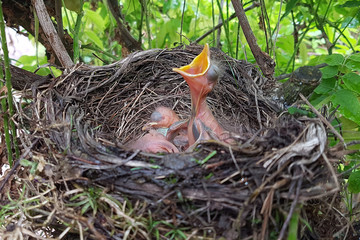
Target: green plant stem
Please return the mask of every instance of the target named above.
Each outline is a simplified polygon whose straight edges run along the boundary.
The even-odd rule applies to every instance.
[[[92,50],[99,53],[103,54],[108,57],[114,60],[119,60],[119,58],[110,53],[109,53],[90,43],[90,44],[83,45],[82,44],[81,49],[87,49]]]
[[[289,229],[288,236],[287,240],[294,240],[298,239],[297,232],[298,234],[298,229],[300,217],[300,211],[302,207],[301,204],[297,204],[297,205],[293,214],[290,221],[289,225]]]
[[[34,18],[35,24],[34,22],[35,28],[35,42],[36,56],[37,66],[39,66],[38,50],[38,44],[39,40],[38,42],[39,30],[39,20],[37,16],[36,11],[34,11]]]
[[[200,0],[198,0],[197,3],[196,11],[195,16],[195,21],[194,32],[195,38],[197,36],[196,32],[197,34],[197,28],[198,14],[200,2]]]
[[[12,89],[11,79],[10,66],[10,60],[8,55],[8,51],[5,32],[5,25],[2,7],[2,1],[0,0],[0,24],[1,38],[2,46],[4,57],[5,80],[5,84],[7,89],[7,106],[9,111],[8,120],[10,124],[12,134],[15,153],[16,158],[18,158],[20,154],[19,149],[17,144],[16,131],[15,123],[11,120],[11,118],[14,114],[13,102]],[[11,163],[9,158],[9,163],[12,167],[12,158],[11,161]],[[5,133],[9,131],[4,129]],[[8,115],[6,114],[4,112],[4,115]],[[9,148],[9,146],[6,147]],[[6,110],[6,105],[5,108]],[[11,150],[10,153],[11,155]]]
[[[263,0],[261,0],[260,3],[261,14],[263,21],[263,26],[265,38],[266,46],[266,52],[269,54],[271,47],[272,49],[273,43],[272,41],[269,41],[270,36],[268,36],[268,33],[271,33],[271,30],[270,23],[266,9],[265,1]],[[282,1],[281,0],[280,6],[282,5]],[[279,15],[281,11],[281,6],[280,8]],[[278,20],[277,27],[278,27],[279,22]],[[274,52],[273,54],[275,54]]]
[[[148,39],[148,45],[149,45],[148,47],[150,50],[151,46],[151,31],[149,17],[149,12],[147,6],[147,2],[148,1],[144,0],[145,6],[144,4],[145,8],[145,19],[147,31]]]
[[[336,44],[336,43],[339,39],[341,36],[345,38],[345,39],[349,45],[353,52],[356,52],[353,46],[349,40],[343,32],[345,31],[348,26],[352,21],[355,17],[356,16],[360,13],[360,10],[358,10],[357,14],[355,14],[352,18],[342,30],[333,23],[328,20],[325,21],[329,24],[329,25],[333,27],[340,33],[337,37],[333,42],[333,44],[332,49]]]
[[[145,7],[146,2],[144,0],[140,0],[141,8],[141,14],[140,21],[138,27],[139,36],[138,38],[138,42],[142,42],[142,32],[144,17],[145,12],[146,14],[146,9],[145,11],[146,5]],[[106,2],[105,0],[104,3]]]
[[[214,4],[214,0],[211,0],[212,10],[212,22],[213,26],[212,24],[213,30],[215,27],[215,12],[214,8],[215,10]],[[215,35],[215,31],[213,31],[213,41],[215,44],[215,38],[216,40]]]
[[[73,44],[74,58],[73,60],[75,64],[78,62],[79,58],[79,49],[80,51],[79,44],[79,33],[81,24],[81,20],[84,14],[83,8],[83,4],[84,2],[85,1],[81,0],[81,7],[80,12],[77,16],[74,32],[74,42]]]
[[[8,162],[11,167],[13,164],[13,160],[11,146],[11,140],[9,132],[9,119],[7,111],[7,107],[6,98],[2,98],[1,101],[2,110],[3,118],[3,122],[5,137],[5,141],[7,150]],[[1,65],[0,66],[0,80],[4,79],[3,69]],[[4,87],[3,86],[3,82],[1,80],[0,82],[0,88]],[[2,95],[2,94],[0,95],[1,97]]]
[[[69,31],[72,33],[74,33],[72,27],[71,29],[71,24],[69,16],[68,11],[65,7],[63,7],[66,17],[66,19],[68,23]],[[65,6],[64,0],[62,0],[62,6]],[[72,13],[71,16],[72,18]],[[73,18],[72,19],[73,21]]]
[[[219,0],[217,0],[217,4],[220,12],[220,14],[219,14],[221,18],[225,31],[226,38],[228,46],[228,50],[230,54],[231,57],[234,57],[232,51],[231,43],[230,38],[230,34],[228,21],[225,21],[223,14],[222,8],[221,4]]]
[[[306,30],[305,30],[300,39],[295,47],[294,51],[289,61],[288,62],[284,72],[286,73],[287,72],[290,65],[294,61],[295,57],[296,54],[299,48],[302,41],[305,37],[307,33],[311,28],[310,27],[313,21],[314,21],[314,17],[308,24],[308,26]],[[293,65],[294,67],[294,64]]]
[[[181,20],[180,35],[180,43],[182,43],[182,38],[183,24],[185,12],[186,0],[183,1],[182,15]]]

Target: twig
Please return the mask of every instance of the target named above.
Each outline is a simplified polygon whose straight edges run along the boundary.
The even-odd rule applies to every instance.
[[[220,38],[221,40],[221,28],[219,28],[218,32],[217,30],[216,43],[216,48],[221,49],[221,43]],[[222,14],[222,10],[221,9],[223,8],[224,0],[221,0],[219,8],[220,10],[221,16],[218,20],[219,24],[217,25],[222,24],[223,20]]]
[[[195,40],[194,43],[198,43],[199,42],[215,31],[220,28],[225,24],[226,24],[230,21],[236,18],[236,13],[233,13],[230,17],[223,22],[220,23],[210,30]],[[257,1],[250,6],[248,7],[244,10],[245,12],[255,8],[259,6],[259,4]]]
[[[180,44],[182,44],[182,36],[183,26],[184,16],[185,12],[186,0],[183,0],[183,4],[182,13],[181,20],[180,35]]]
[[[38,139],[36,139],[32,144],[31,146],[26,149],[26,150],[19,158],[15,163],[11,170],[9,171],[2,182],[1,181],[0,188],[0,193],[1,193],[5,185],[16,170],[20,165],[20,161],[29,154],[32,148],[38,141]]]
[[[258,103],[257,93],[257,89],[253,86],[250,86],[253,88],[255,100],[256,107],[257,113],[257,119],[259,124],[259,128],[261,131],[262,127],[262,124],[260,111]]]
[[[55,7],[56,15],[57,29],[58,34],[63,44],[65,44],[64,33],[63,29],[62,16],[62,0],[55,0]]]
[[[80,0],[80,11],[77,15],[77,17],[74,30],[73,45],[73,59],[75,63],[77,63],[79,59],[80,55],[79,50],[79,33],[81,25],[81,20],[84,14],[83,7],[84,0]]]
[[[303,179],[304,178],[300,177],[297,182],[297,186],[295,198],[292,203],[291,206],[290,210],[286,219],[283,225],[279,235],[278,240],[280,240],[284,238],[285,232],[286,229],[289,224],[291,218],[294,212],[298,202],[301,188]]]
[[[246,16],[243,8],[242,5],[239,0],[231,0],[240,24],[243,30],[243,32],[256,61],[264,75],[266,77],[269,79],[273,79],[274,70],[274,66],[275,66],[274,62],[268,54],[264,53],[258,45],[255,37]]]
[[[347,145],[348,146],[360,144],[360,140],[355,140],[348,142]]]
[[[322,156],[332,176],[336,185],[336,187],[339,191],[340,190],[340,186],[338,181],[338,177],[335,172],[334,169],[326,155],[327,154],[322,153]],[[337,196],[335,193],[334,195],[331,202],[330,206],[331,206],[326,213],[324,218],[326,219],[330,211],[330,210],[333,206],[334,201]]]
[[[283,1],[281,0],[280,3],[278,18],[276,29],[275,37],[273,43],[273,55],[275,59],[276,57],[276,44],[279,33],[281,17],[281,13]]]
[[[299,95],[301,98],[311,109],[321,120],[331,131],[343,144],[346,149],[346,145],[347,146],[343,138],[327,120],[327,119],[318,112],[316,108],[312,106],[310,102],[300,93]]]
[[[116,1],[111,0],[107,0],[107,3],[109,7],[111,13],[115,19],[117,23],[121,39],[120,40],[120,44],[124,47],[128,49],[130,50],[128,51],[142,50],[141,45],[141,43],[137,42],[135,38],[131,35],[124,25],[119,16],[120,15],[119,10],[118,2]]]
[[[58,35],[53,24],[47,11],[44,3],[43,0],[32,0],[32,4],[34,7],[36,11],[39,21],[48,40],[51,46],[63,67],[68,68],[72,67],[74,64],[65,48]]]

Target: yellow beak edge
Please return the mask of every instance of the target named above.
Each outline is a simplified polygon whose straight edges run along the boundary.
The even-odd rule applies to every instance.
[[[184,76],[191,77],[196,77],[204,75],[208,70],[210,67],[210,54],[209,45],[206,43],[203,50],[202,51],[190,64],[179,68],[173,68],[172,70]]]

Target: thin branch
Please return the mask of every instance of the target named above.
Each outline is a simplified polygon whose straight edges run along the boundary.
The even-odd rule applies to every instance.
[[[120,43],[123,47],[128,49],[130,51],[142,50],[141,45],[141,43],[137,42],[126,28],[121,19],[120,20],[120,16],[118,2],[113,0],[107,0],[107,3],[109,7],[111,13],[115,19],[117,23],[121,39],[120,38]]]
[[[181,20],[180,35],[180,42],[182,45],[182,38],[183,24],[185,12],[186,0],[183,0],[183,4],[182,13]]]
[[[212,29],[207,32],[195,40],[194,43],[198,43],[199,42],[208,36],[215,31],[220,28],[225,24],[226,24],[237,17],[235,12],[230,17],[223,22],[217,25]],[[248,7],[244,10],[245,12],[255,8],[259,6],[259,4],[257,1],[250,6]]]
[[[291,218],[292,217],[296,207],[300,207],[300,205],[298,204],[301,187],[303,179],[301,176],[297,181],[297,184],[295,197],[291,205],[291,207],[286,219],[282,227],[279,235],[278,240],[284,239],[286,229],[290,222]]]
[[[41,76],[34,73],[12,65],[10,65],[11,79],[12,88],[16,90],[22,91],[22,90],[30,88],[32,84],[38,81],[44,82],[49,81],[50,78],[46,76]],[[0,59],[0,70],[3,66],[4,68],[4,63]],[[0,79],[2,78],[1,76],[2,72],[0,72]],[[2,83],[0,80],[0,87]]]
[[[273,60],[269,55],[262,51],[260,47],[258,45],[255,37],[246,16],[243,8],[242,5],[239,0],[231,0],[240,24],[242,28],[247,41],[256,61],[264,75],[266,77],[269,79],[273,79],[274,70],[275,64]]]
[[[80,54],[79,49],[80,51],[79,42],[79,35],[81,24],[81,20],[84,14],[83,7],[84,0],[80,0],[80,9],[77,15],[77,17],[74,30],[74,37],[73,39],[74,41],[73,45],[74,57],[73,59],[75,63],[77,63],[80,57]]]
[[[65,44],[64,33],[62,19],[62,0],[55,0],[55,10],[56,14],[55,18],[57,23],[57,31],[60,38],[63,44]]]
[[[217,32],[216,43],[216,47],[219,49],[221,49],[221,27]],[[219,9],[222,9],[223,8],[224,0],[221,0],[220,4]],[[219,24],[218,25],[223,23],[223,17],[220,17],[218,20]],[[220,12],[222,12],[221,10]]]
[[[274,40],[272,46],[273,44],[273,55],[275,59],[276,57],[276,44],[279,33],[280,25],[281,17],[281,13],[283,1],[281,0],[280,2],[280,6],[279,11],[277,24],[276,28],[276,32]]]
[[[51,46],[63,67],[68,68],[72,67],[74,64],[65,48],[58,35],[53,24],[47,11],[44,3],[43,0],[32,0],[32,5],[34,6],[42,28]]]
[[[321,120],[331,131],[343,144],[346,149],[346,145],[347,146],[343,138],[329,122],[325,117],[320,114],[314,106],[312,106],[310,102],[300,93],[299,95],[301,98],[310,108]]]

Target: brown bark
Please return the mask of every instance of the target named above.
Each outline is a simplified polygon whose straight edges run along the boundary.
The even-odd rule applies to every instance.
[[[121,14],[120,13],[120,8],[118,5],[118,1],[111,0],[107,0],[108,5],[111,13],[115,19],[117,23],[118,27],[117,31],[120,37],[118,39],[119,43],[123,46],[121,47],[128,49],[129,51],[130,52],[138,50],[142,50],[141,45],[130,33],[126,28],[121,19],[120,18]],[[123,51],[124,53],[124,48]]]
[[[34,36],[35,36],[35,23],[33,9],[31,4],[31,0],[3,0],[3,10],[6,23],[7,26],[16,29],[20,30],[20,27],[24,28],[27,32]],[[38,38],[40,43],[45,47],[48,55],[49,62],[58,64],[60,63],[56,57],[55,53],[52,48],[42,28],[40,26]],[[50,17],[55,17],[55,0],[44,0],[45,6],[46,4],[46,9]],[[65,32],[65,40],[64,44],[66,49],[68,53],[72,56],[72,38]]]
[[[268,54],[262,51],[258,45],[255,37],[248,21],[246,17],[245,12],[242,5],[239,0],[231,0],[232,3],[241,26],[247,41],[256,61],[264,75],[265,76],[269,79],[273,79],[273,78],[275,63]]]
[[[12,86],[15,90],[19,90],[19,91],[27,89],[29,89],[35,84],[40,83],[38,84],[43,83],[50,81],[50,78],[47,76],[41,76],[36,74],[20,68],[12,65],[10,65],[11,78]],[[0,62],[0,66],[1,64],[3,67],[3,63]]]
[[[63,67],[68,68],[72,67],[74,64],[72,60],[66,50],[58,35],[54,26],[47,11],[44,3],[43,0],[32,0],[33,5],[36,11],[39,21],[52,48],[60,62]]]

